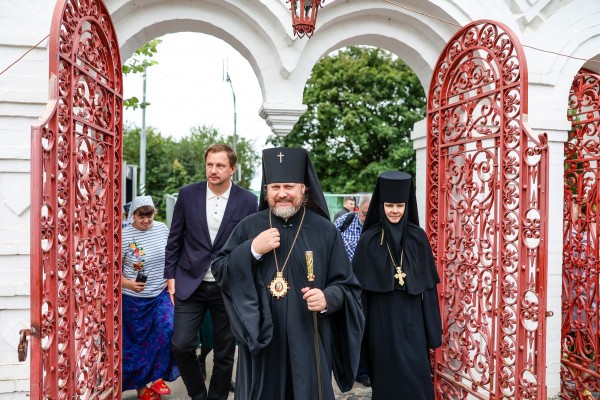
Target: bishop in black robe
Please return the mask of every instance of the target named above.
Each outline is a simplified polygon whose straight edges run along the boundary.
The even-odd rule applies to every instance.
[[[332,373],[341,391],[352,389],[359,359],[360,343],[364,326],[364,319],[360,302],[360,287],[351,267],[342,239],[328,218],[323,196],[318,181],[310,181],[312,166],[308,160],[306,176],[292,178],[285,177],[265,179],[265,152],[263,152],[263,182],[303,182],[310,187],[310,200],[293,215],[286,219],[275,216],[262,197],[259,206],[261,211],[242,220],[232,233],[229,239],[210,267],[222,291],[234,334],[238,341],[238,364],[236,378],[236,400],[279,400],[283,399],[318,400],[319,394],[316,364],[320,364],[323,399],[333,400]],[[313,251],[315,286],[323,291],[327,305],[326,311],[317,312],[318,352],[315,352],[313,312],[309,311],[301,289],[308,287],[306,251]],[[276,227],[280,235],[280,246],[257,259],[251,249],[253,239],[263,232]],[[276,298],[269,288],[276,275],[277,263],[288,286],[286,294]],[[279,160],[291,160],[292,152],[284,150]]]

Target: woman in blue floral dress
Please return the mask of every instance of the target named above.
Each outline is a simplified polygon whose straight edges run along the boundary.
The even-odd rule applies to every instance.
[[[155,208],[150,196],[140,196],[132,201],[128,218],[132,223],[122,230],[122,280],[123,294],[122,298],[123,318],[123,362],[122,385],[123,391],[136,389],[138,398],[144,400],[159,400],[162,395],[170,394],[170,390],[164,381],[172,381],[179,377],[179,372],[174,364],[171,352],[171,339],[173,331],[173,321],[174,309],[166,288],[166,281],[163,277],[166,244],[169,231],[166,225],[154,220]]]

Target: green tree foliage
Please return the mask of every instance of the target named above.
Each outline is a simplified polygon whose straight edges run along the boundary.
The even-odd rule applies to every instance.
[[[144,45],[135,51],[133,55],[122,65],[122,70],[124,75],[132,73],[136,74],[138,73],[142,73],[149,67],[159,63],[151,58],[157,53],[157,46],[163,41],[159,39],[154,39]],[[141,101],[135,96],[133,96],[127,99],[124,99],[123,104],[125,108],[134,109],[140,108],[145,109],[150,103]]]
[[[152,127],[147,127],[146,132],[146,194],[151,195],[158,210],[159,218],[164,218],[165,214],[165,191],[168,181],[172,174],[172,164],[175,159],[177,143],[170,137],[164,137]],[[123,160],[129,164],[138,165],[139,169],[140,151],[140,137],[141,129],[136,126],[126,126],[124,129],[123,142]]]
[[[172,164],[172,175],[168,178],[166,186],[164,191],[167,194],[177,193],[180,188],[186,185],[190,182],[190,178],[185,168],[179,161],[180,160],[175,159]]]
[[[233,146],[233,136],[225,137],[212,127],[203,126],[191,128],[189,136],[177,141],[170,137],[164,137],[152,127],[146,128],[147,146],[147,152],[146,193],[152,196],[158,211],[158,218],[163,220],[166,215],[166,194],[176,194],[180,187],[194,182],[206,180],[205,170],[204,155],[206,148],[215,143],[224,143]],[[242,173],[242,179],[236,183],[248,189],[259,162],[259,157],[253,146],[253,142],[243,138],[238,138],[237,145],[238,163],[241,167]],[[125,126],[123,141],[123,159],[129,164],[139,165],[139,144],[141,129],[135,126]]]
[[[290,134],[284,138],[270,138],[269,142],[275,145],[303,147],[311,152],[312,160],[324,190],[328,192],[347,193],[372,190],[377,176],[383,171],[400,169],[415,175],[415,154],[410,136],[414,123],[424,118],[426,110],[425,94],[416,76],[405,63],[385,50],[368,47],[350,47],[324,58],[315,65],[305,88],[303,101],[309,108],[300,119]]]

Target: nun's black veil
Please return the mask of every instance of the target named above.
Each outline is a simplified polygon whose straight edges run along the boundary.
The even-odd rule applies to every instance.
[[[363,233],[357,247],[353,262],[354,271],[364,289],[377,292],[386,292],[396,289],[405,290],[412,294],[418,294],[433,287],[440,281],[432,258],[429,243],[424,231],[419,227],[418,212],[414,187],[411,175],[400,171],[388,171],[381,174],[378,178],[363,228]],[[391,224],[385,215],[384,205],[386,203],[406,203],[404,215],[397,224]],[[398,280],[394,278],[396,271],[395,266],[401,265],[406,276],[404,285],[400,285]]]

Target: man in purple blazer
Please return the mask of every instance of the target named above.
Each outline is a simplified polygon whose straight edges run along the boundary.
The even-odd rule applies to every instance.
[[[175,306],[174,329],[172,344],[175,359],[189,396],[194,400],[208,400],[227,399],[233,370],[235,347],[235,339],[231,331],[230,322],[226,312],[220,288],[216,284],[209,265],[224,245],[235,226],[245,217],[256,212],[258,205],[257,196],[233,183],[231,179],[236,167],[237,157],[233,149],[223,144],[213,144],[205,151],[205,160],[207,181],[193,184],[181,188],[174,208],[165,257],[165,273],[168,289]],[[196,355],[198,333],[207,310],[210,310],[213,325],[214,351],[213,374],[207,391]]]

